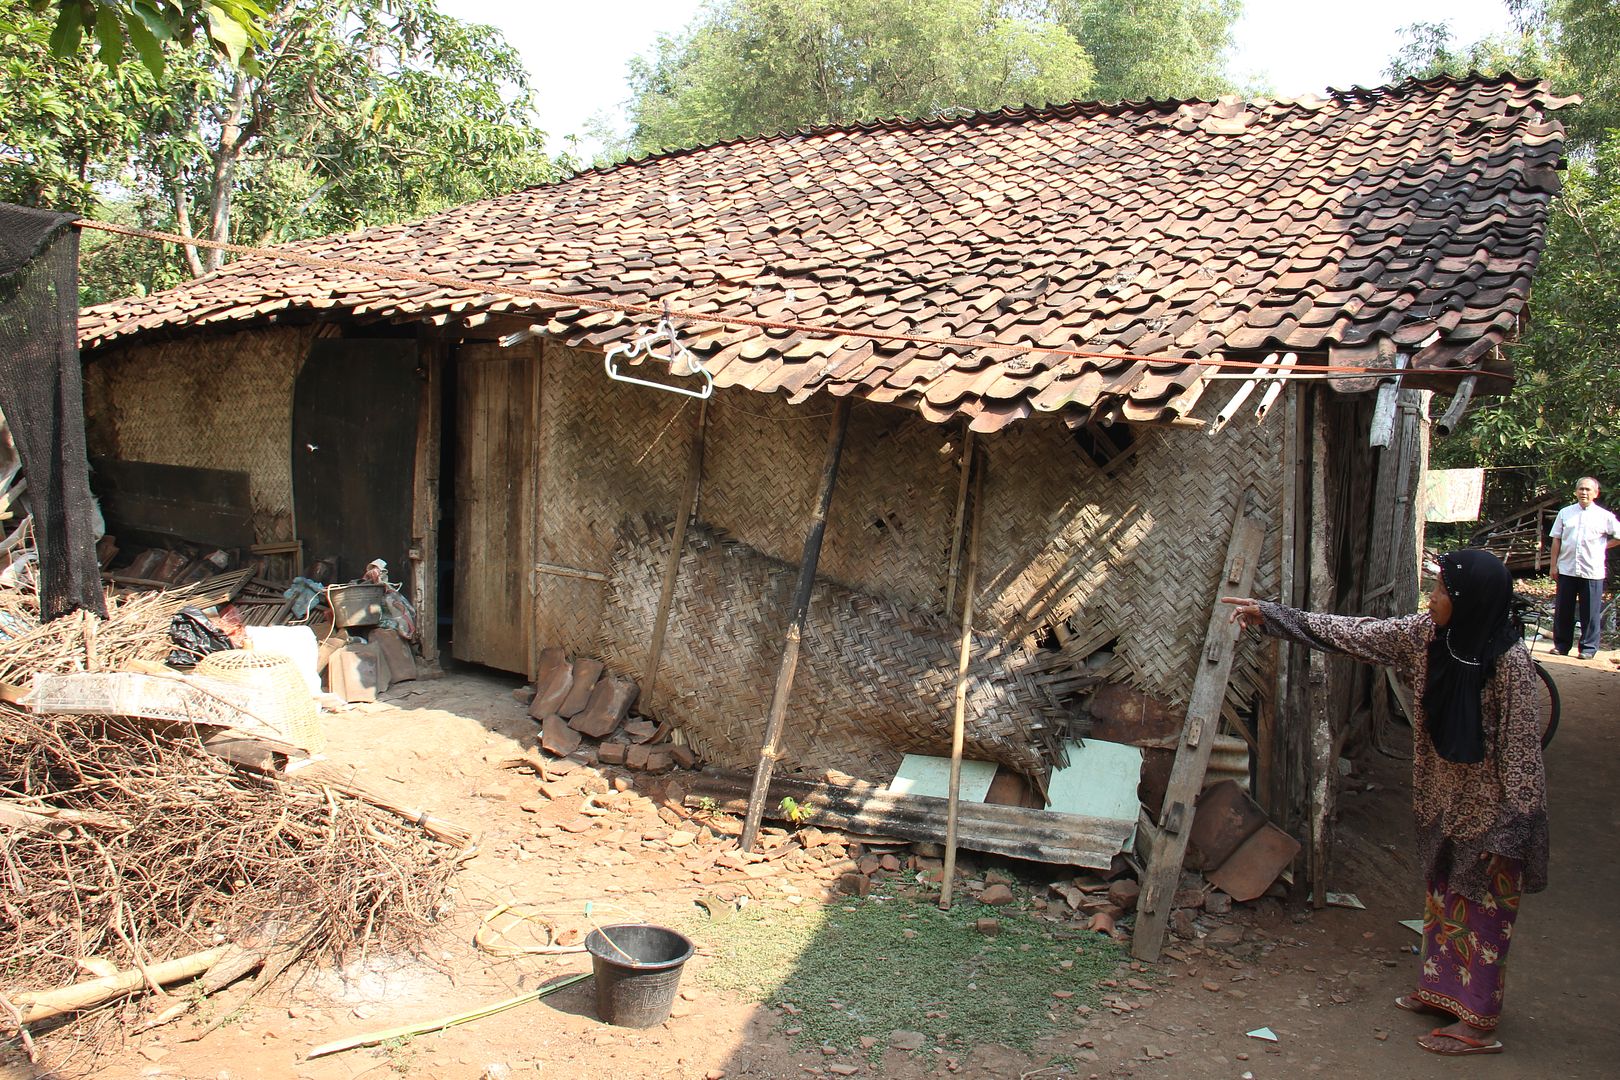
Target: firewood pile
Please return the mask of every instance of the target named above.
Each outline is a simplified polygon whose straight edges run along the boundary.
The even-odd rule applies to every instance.
[[[98,1050],[117,1034],[176,1019],[208,995],[257,972],[245,993],[254,994],[296,962],[340,961],[362,949],[410,948],[428,932],[446,902],[445,887],[471,837],[329,777],[316,765],[296,772],[246,768],[215,754],[208,722],[36,713],[18,701],[39,673],[161,671],[173,615],[196,598],[189,590],[108,595],[109,619],[77,613],[40,626],[37,602],[26,588],[0,588],[0,930],[0,1029],[11,1026],[34,1061],[60,1073],[88,1073]]]

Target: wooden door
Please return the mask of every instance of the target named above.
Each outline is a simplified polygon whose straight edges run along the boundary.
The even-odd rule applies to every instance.
[[[332,339],[317,339],[294,385],[292,425],[292,477],[296,526],[308,559],[335,555],[338,565],[333,581],[358,579],[371,559],[384,558],[393,581],[407,582],[410,568],[407,556],[412,540],[414,477],[421,385],[417,345],[413,339]]]
[[[528,675],[531,667],[530,617],[533,565],[538,400],[538,349],[532,346],[504,349],[494,345],[462,345],[456,360],[455,553],[452,654],[457,659]]]

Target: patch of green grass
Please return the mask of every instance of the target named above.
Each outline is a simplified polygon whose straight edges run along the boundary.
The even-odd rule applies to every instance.
[[[411,1036],[407,1035],[386,1040],[377,1045],[377,1052],[385,1057],[388,1068],[396,1074],[404,1075],[412,1071],[417,1048]]]
[[[895,1030],[921,1032],[927,1044],[961,1054],[976,1045],[998,1044],[1025,1051],[1056,1026],[1077,1021],[1076,1006],[1096,1006],[1101,995],[1095,984],[1113,975],[1125,955],[1117,944],[1099,935],[1057,928],[1020,910],[963,903],[946,912],[921,899],[876,897],[784,910],[752,906],[719,923],[694,920],[685,930],[711,947],[716,958],[703,972],[703,981],[789,1011],[792,1026],[801,1028],[794,1045],[828,1045],[854,1051],[863,1035],[878,1040],[868,1056],[876,1059]],[[995,917],[1001,933],[989,938],[975,928],[976,919]],[[1068,998],[1053,997],[1054,990],[1070,993]]]

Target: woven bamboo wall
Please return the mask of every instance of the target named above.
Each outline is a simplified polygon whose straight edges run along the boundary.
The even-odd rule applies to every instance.
[[[197,335],[178,340],[116,350],[85,365],[86,410],[90,454],[132,461],[243,471],[250,473],[256,539],[263,543],[292,538],[291,418],[294,380],[309,351],[314,327],[278,327],[221,335]]]

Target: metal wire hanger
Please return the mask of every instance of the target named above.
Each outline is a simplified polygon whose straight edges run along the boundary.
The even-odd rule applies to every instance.
[[[609,378],[615,381],[643,386],[700,399],[709,399],[713,390],[713,379],[698,357],[680,342],[666,303],[664,313],[655,329],[643,332],[631,341],[610,347],[604,354],[604,369]],[[621,357],[631,361],[639,356],[664,360],[669,364],[670,374],[676,377],[700,376],[703,382],[701,390],[647,380],[623,373],[615,366],[615,360]],[[665,356],[656,357],[653,350],[662,345],[668,345]]]

